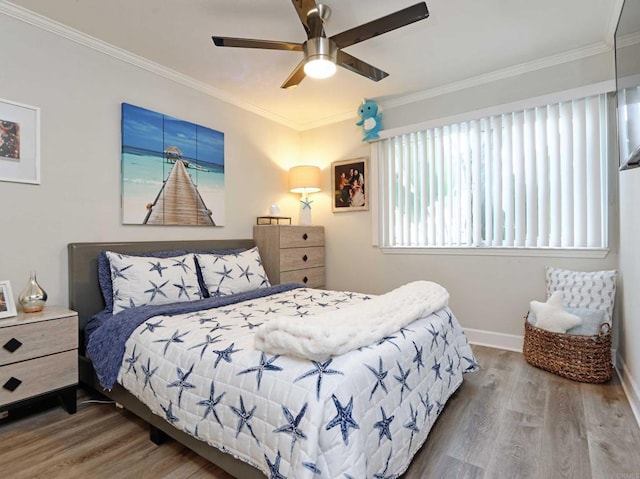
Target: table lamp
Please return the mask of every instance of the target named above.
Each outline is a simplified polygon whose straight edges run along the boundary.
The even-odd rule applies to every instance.
[[[311,225],[311,206],[312,200],[309,199],[308,194],[321,191],[321,171],[319,167],[307,165],[293,167],[289,171],[289,183],[290,193],[302,193],[300,212],[299,225]]]

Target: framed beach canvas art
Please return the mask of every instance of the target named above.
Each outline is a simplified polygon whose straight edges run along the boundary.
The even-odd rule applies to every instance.
[[[332,208],[333,212],[361,211],[368,210],[369,206],[368,193],[368,158],[358,158],[355,159],[333,162],[331,170],[332,174],[333,195]]]
[[[0,99],[0,181],[5,181],[36,184],[40,184],[40,108]]]
[[[186,121],[123,102],[122,110],[122,224],[223,226],[225,221],[224,168],[224,133]]]

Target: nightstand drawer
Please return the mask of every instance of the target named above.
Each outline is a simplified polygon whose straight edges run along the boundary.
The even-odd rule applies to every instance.
[[[282,272],[280,276],[281,283],[301,283],[311,288],[320,288],[325,286],[325,267],[318,267],[316,268],[312,268],[304,269]]]
[[[280,261],[280,272],[308,268],[312,268],[324,266],[325,262],[324,251],[324,247],[310,247],[306,248],[293,248],[281,250]]]
[[[62,318],[25,324],[21,324],[0,328],[0,366],[42,356],[78,348],[78,333],[77,316],[71,316]]]
[[[280,242],[279,247],[282,248],[305,247],[314,246],[324,246],[324,228],[311,226],[307,227],[303,226],[296,226],[290,227],[282,226],[280,229]]]
[[[0,405],[4,405],[73,385],[78,383],[78,359],[77,350],[65,352],[0,367]]]

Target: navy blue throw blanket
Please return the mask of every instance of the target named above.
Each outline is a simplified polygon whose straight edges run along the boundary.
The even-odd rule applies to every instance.
[[[262,288],[238,294],[216,297],[212,297],[194,301],[172,303],[155,306],[143,306],[124,310],[115,315],[99,313],[90,320],[85,331],[90,332],[87,346],[87,352],[92,361],[95,372],[102,387],[110,391],[116,382],[125,351],[125,343],[134,330],[145,321],[157,315],[166,315],[170,316],[229,305],[303,287],[298,284],[284,284],[266,288]]]

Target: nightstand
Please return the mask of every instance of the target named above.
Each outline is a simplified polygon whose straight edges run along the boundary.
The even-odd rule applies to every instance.
[[[312,288],[322,288],[325,284],[325,266],[324,227],[317,226],[265,225],[263,226],[254,226],[253,232],[254,240],[259,249],[264,267],[271,284],[294,283],[301,283]]]
[[[35,313],[19,313],[16,317],[0,319],[0,412],[51,396],[59,396],[66,411],[71,414],[76,413],[76,389],[78,382],[78,318],[76,312],[58,306],[46,306],[43,311]]]

